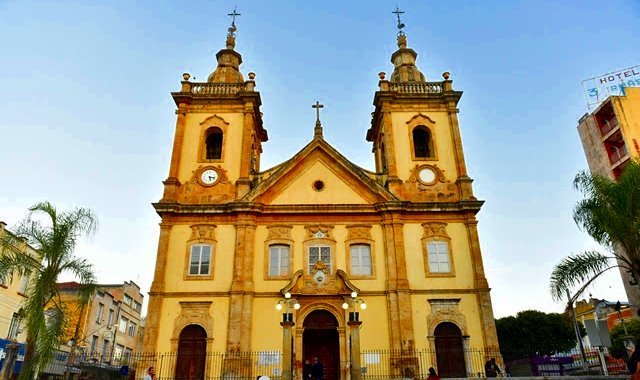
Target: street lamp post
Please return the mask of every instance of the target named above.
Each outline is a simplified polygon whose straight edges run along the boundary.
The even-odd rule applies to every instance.
[[[277,310],[284,310],[283,315],[283,320],[279,323],[283,328],[283,356],[281,376],[282,380],[292,380],[293,376],[292,371],[293,340],[292,329],[295,324],[291,310],[292,307],[295,310],[299,310],[301,306],[297,300],[292,297],[291,293],[286,292],[283,299],[278,300],[276,307]]]
[[[345,311],[351,308],[349,312],[348,324],[350,328],[350,338],[351,372],[350,370],[352,380],[361,380],[360,342],[359,331],[362,323],[359,319],[359,312],[357,311],[357,305],[360,305],[361,310],[365,310],[367,306],[364,300],[358,297],[357,292],[353,291],[350,295],[350,297],[346,297],[342,306]]]

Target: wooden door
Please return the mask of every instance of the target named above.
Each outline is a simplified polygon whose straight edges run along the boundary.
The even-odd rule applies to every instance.
[[[318,310],[313,312],[305,318],[303,325],[304,329],[303,336],[303,362],[317,357],[324,367],[324,380],[339,380],[340,376],[340,351],[339,346],[338,323],[334,316],[329,312],[322,310]]]
[[[200,380],[204,379],[205,372],[206,350],[206,332],[201,326],[195,325],[189,325],[182,330],[179,337],[178,351],[176,363],[176,367],[175,380]]]
[[[459,329],[455,324],[448,322],[443,322],[436,327],[435,332],[436,357],[438,374],[441,377],[466,377],[466,370],[462,340],[462,336]]]

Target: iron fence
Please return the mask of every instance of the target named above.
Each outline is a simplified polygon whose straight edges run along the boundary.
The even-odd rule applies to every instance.
[[[156,375],[156,380],[181,379],[230,380],[255,380],[258,376],[266,375],[273,379],[279,380],[282,363],[282,353],[275,351],[238,352],[194,352],[187,354],[179,354],[175,352],[163,353],[134,353],[130,354],[120,353],[99,353],[87,354],[79,352],[72,355],[61,353],[48,366],[48,374],[61,374],[67,371],[82,379],[143,379],[149,367],[154,367]]]
[[[577,375],[604,375],[603,359],[608,375],[628,375],[625,359],[615,358],[605,350],[600,354],[597,348],[585,348],[586,364],[582,360],[582,356],[577,349],[551,355],[544,355],[538,350],[527,350],[507,351],[503,350],[478,348],[460,349],[438,350],[425,349],[407,350],[370,350],[362,351],[361,356],[362,378],[366,380],[385,379],[426,379],[429,374],[429,368],[433,367],[441,377],[469,377],[486,378],[485,365],[491,358],[495,358],[500,371],[498,376],[554,376]]]

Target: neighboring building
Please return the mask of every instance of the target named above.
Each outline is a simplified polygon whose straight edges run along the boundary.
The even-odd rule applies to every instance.
[[[59,283],[61,297],[71,313],[71,321],[67,335],[67,340],[77,337],[76,346],[86,355],[107,360],[128,356],[136,351],[141,317],[141,308],[143,297],[138,286],[133,281],[122,284],[98,284],[98,290],[90,302],[83,307],[78,304],[78,282]]]
[[[24,343],[26,338],[26,330],[21,323],[20,312],[21,304],[27,297],[29,280],[27,276],[23,277],[14,276],[12,279],[6,278],[4,279],[0,278],[0,339],[14,340]],[[19,243],[15,245],[12,243],[16,236],[6,229],[6,223],[0,221],[0,244],[8,243],[12,245],[7,247],[3,246],[0,250],[1,255],[5,249],[14,250],[18,252],[25,252],[36,260],[38,259],[38,254],[36,250],[28,244],[26,240],[22,239],[18,239]]]
[[[578,130],[590,171],[597,174],[613,179],[618,179],[626,165],[634,158],[640,157],[640,87],[629,87],[624,89],[624,95],[610,96],[593,111],[582,116],[579,121]],[[637,282],[631,275],[621,268],[620,270],[628,300],[636,309],[640,308],[640,289]],[[621,249],[616,249],[616,253],[622,253]]]
[[[363,325],[359,343],[362,350],[430,350],[429,366],[437,367],[439,375],[449,377],[475,376],[470,348],[490,356],[476,359],[480,367],[498,348],[489,286],[485,276],[475,217],[483,203],[474,196],[462,148],[457,106],[462,93],[454,89],[448,72],[442,81],[428,82],[415,64],[417,53],[408,47],[406,36],[399,32],[398,49],[390,58],[395,67],[389,81],[382,72],[366,139],[373,144],[375,172],[354,165],[324,139],[320,119],[316,121],[312,140],[290,159],[268,170],[260,170],[261,153],[268,136],[263,124],[260,93],[255,90],[255,74],[250,72],[246,81],[238,68],[243,59],[236,50],[233,25],[225,47],[216,54],[218,66],[204,83],[191,82],[185,73],[180,92],[171,93],[177,106],[177,120],[170,167],[162,199],[153,205],[162,219],[154,278],[150,293],[144,341],[144,352],[178,352],[175,377],[204,378],[206,351],[283,351],[282,315],[273,308],[289,292],[301,307],[291,310],[296,326],[293,332],[294,369],[300,379],[303,360],[317,355],[323,361],[327,379],[346,379],[349,369],[350,304],[346,311],[342,306],[354,291],[369,307],[360,312]],[[402,368],[405,376],[415,373],[411,368]],[[403,364],[414,365],[418,362],[407,358]],[[373,363],[380,356],[367,356]]]
[[[599,321],[598,328],[601,330],[600,335],[608,334],[616,325],[630,322],[635,315],[627,302],[620,302],[620,306],[619,313],[616,309],[617,302],[613,302],[594,298],[587,300],[581,300],[577,302],[575,308],[576,318],[583,326],[587,327],[587,320]],[[583,343],[588,347],[594,346],[589,335],[595,331],[587,329],[587,335],[583,337]]]

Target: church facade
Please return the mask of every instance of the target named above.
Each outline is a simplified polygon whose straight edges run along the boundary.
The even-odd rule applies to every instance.
[[[177,106],[177,119],[170,167],[162,199],[153,205],[162,219],[143,347],[144,352],[189,352],[191,367],[205,366],[197,358],[199,352],[283,351],[283,321],[291,325],[293,376],[300,378],[305,360],[317,356],[324,363],[326,379],[346,378],[349,374],[351,329],[360,328],[360,350],[429,350],[434,353],[431,365],[453,376],[471,375],[471,364],[465,354],[469,349],[490,350],[498,347],[489,287],[484,272],[477,230],[477,214],[483,203],[473,195],[472,182],[467,173],[458,120],[458,103],[463,93],[454,89],[448,72],[443,74],[443,81],[428,82],[416,65],[416,52],[407,46],[407,36],[398,34],[398,50],[392,54],[393,71],[389,78],[381,72],[370,128],[362,134],[372,144],[376,170],[370,171],[353,164],[325,140],[319,117],[311,141],[291,158],[273,168],[261,169],[260,158],[269,136],[262,121],[260,92],[255,91],[255,74],[249,72],[246,80],[240,69],[242,57],[236,50],[233,23],[224,48],[216,54],[218,65],[205,82],[193,82],[186,73],[179,92],[171,93]]]

